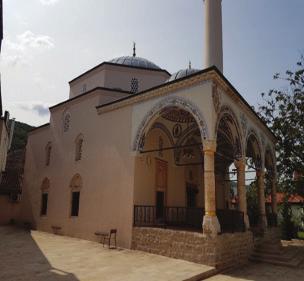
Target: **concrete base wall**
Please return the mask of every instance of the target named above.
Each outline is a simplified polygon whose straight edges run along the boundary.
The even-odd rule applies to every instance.
[[[218,235],[217,237],[213,239],[205,236],[201,233],[153,228],[144,228],[136,227],[133,228],[132,249],[138,250],[160,255],[180,259],[212,266],[221,269],[232,267],[242,264],[247,263],[249,257],[253,250],[253,237],[251,232]]]

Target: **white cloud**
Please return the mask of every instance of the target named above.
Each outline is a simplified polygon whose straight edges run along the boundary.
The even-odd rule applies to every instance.
[[[19,104],[19,108],[26,111],[31,111],[36,113],[40,116],[42,117],[50,115],[49,114],[49,106],[43,103],[26,103],[22,104]]]
[[[33,32],[29,31],[25,31],[24,33],[17,36],[18,43],[17,44],[19,48],[28,48],[26,47],[35,48],[46,48],[48,49],[54,47],[53,39],[51,37],[44,35],[35,35]]]
[[[35,51],[42,51],[50,49],[54,47],[54,40],[50,37],[46,35],[36,35],[32,32],[28,30],[21,34],[16,36],[16,41],[12,41],[6,38],[3,43],[3,50],[2,59],[4,63],[9,65],[14,66],[22,64],[23,65],[28,64],[32,57],[35,56]]]
[[[58,2],[60,0],[40,0],[40,2],[44,5],[52,5]]]

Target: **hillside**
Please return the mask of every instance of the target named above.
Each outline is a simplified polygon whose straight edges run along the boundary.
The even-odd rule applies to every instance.
[[[20,149],[24,149],[26,145],[27,141],[27,133],[34,128],[34,127],[24,123],[16,121],[15,124],[14,133],[11,147],[11,151],[14,151]]]

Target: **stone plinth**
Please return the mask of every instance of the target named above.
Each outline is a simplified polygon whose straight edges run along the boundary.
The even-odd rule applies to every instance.
[[[213,266],[219,269],[230,268],[247,262],[249,257],[253,250],[253,237],[251,232],[247,231],[248,232],[229,234],[222,234],[215,237],[207,237],[201,233],[196,232],[172,230],[155,228],[146,228],[136,227],[133,228],[132,249],[138,250],[174,258],[181,259],[202,264]]]

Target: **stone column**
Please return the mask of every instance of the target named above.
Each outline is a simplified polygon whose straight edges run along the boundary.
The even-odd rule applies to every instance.
[[[220,226],[218,219],[216,215],[216,199],[215,186],[214,163],[214,154],[216,151],[216,141],[210,140],[208,141],[204,141],[203,145],[204,163],[204,179],[205,201],[205,214],[203,220],[203,231],[206,235],[214,237],[221,231]]]
[[[237,169],[237,189],[239,201],[239,211],[243,212],[244,214],[244,223],[247,230],[250,227],[249,222],[249,220],[247,212],[247,200],[246,193],[245,174],[245,169],[246,165],[245,163],[245,159],[240,159],[242,160],[235,161],[234,163]]]
[[[264,169],[259,169],[261,170],[257,170],[257,174],[258,190],[259,211],[260,226],[264,229],[267,228],[266,207],[265,209],[265,174]]]

